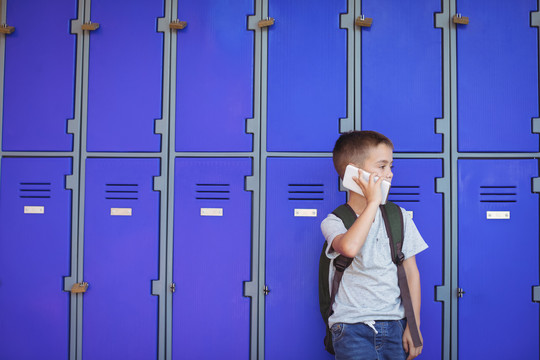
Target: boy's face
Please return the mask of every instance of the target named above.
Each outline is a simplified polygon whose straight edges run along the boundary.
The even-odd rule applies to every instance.
[[[391,181],[393,175],[392,171],[393,157],[393,151],[390,147],[385,144],[380,143],[377,147],[372,147],[370,151],[364,162],[360,167],[364,170],[370,173],[374,173],[378,176],[386,180]]]

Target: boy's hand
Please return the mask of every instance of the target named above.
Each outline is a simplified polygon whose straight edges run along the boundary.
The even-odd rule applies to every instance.
[[[410,332],[409,326],[408,323],[404,332],[402,340],[403,342],[403,347],[406,353],[410,354],[409,355],[406,360],[410,360],[415,358],[419,355],[421,354],[423,346],[418,347],[414,347],[414,344]],[[419,328],[419,334],[422,341],[423,343],[423,338]]]
[[[360,169],[358,172],[358,177],[353,177],[353,180],[360,186],[368,203],[372,202],[377,204],[377,205],[381,203],[382,200],[381,183],[383,179],[381,176],[376,182],[374,178],[376,175],[372,172],[369,177],[369,181],[367,181],[363,178]]]

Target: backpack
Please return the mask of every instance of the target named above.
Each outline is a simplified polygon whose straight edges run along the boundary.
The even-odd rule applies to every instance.
[[[401,265],[405,257],[401,251],[404,237],[403,230],[403,217],[400,207],[393,203],[388,202],[380,207],[389,240],[392,260],[397,266],[399,286],[407,320],[415,348],[422,345],[417,326],[404,267]],[[324,340],[325,349],[333,355],[335,354],[332,341],[332,335],[328,323],[328,319],[333,313],[332,307],[338,290],[341,279],[346,268],[352,263],[353,259],[341,255],[334,259],[335,274],[332,281],[332,291],[330,294],[329,283],[329,273],[331,264],[331,260],[326,256],[327,243],[325,240],[320,257],[319,266],[319,299],[320,311],[326,326],[326,334]],[[344,204],[335,209],[332,213],[342,220],[347,230],[349,229],[357,218],[356,213],[348,204]]]

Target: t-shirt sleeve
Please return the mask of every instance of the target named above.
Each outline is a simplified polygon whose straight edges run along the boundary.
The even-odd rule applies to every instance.
[[[332,249],[332,243],[336,236],[343,234],[347,232],[347,230],[342,221],[342,220],[333,214],[329,214],[321,223],[321,230],[328,244],[326,251],[327,258],[333,259],[341,255],[337,252]]]
[[[404,221],[404,240],[402,250],[405,259],[412,257],[419,253],[428,248],[428,246],[420,234],[409,213],[402,208],[403,217]]]

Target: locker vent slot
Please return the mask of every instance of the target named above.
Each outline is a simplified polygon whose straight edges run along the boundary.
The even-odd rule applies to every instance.
[[[196,200],[230,200],[230,184],[225,184],[211,183],[207,184],[201,183],[196,185]]]
[[[21,182],[20,184],[21,186],[19,190],[19,197],[22,198],[45,199],[51,198],[50,194],[51,190],[51,183],[45,182]]]
[[[517,200],[517,186],[505,185],[503,186],[480,186],[480,202],[487,203],[515,203]]]
[[[106,194],[105,199],[110,200],[139,200],[138,193],[139,193],[138,188],[139,184],[106,184],[106,188],[105,192]]]
[[[400,203],[415,203],[420,202],[420,186],[410,185],[392,185],[390,190],[388,199],[393,202]]]
[[[324,201],[324,184],[288,184],[288,190],[289,196],[288,200],[299,201]]]

